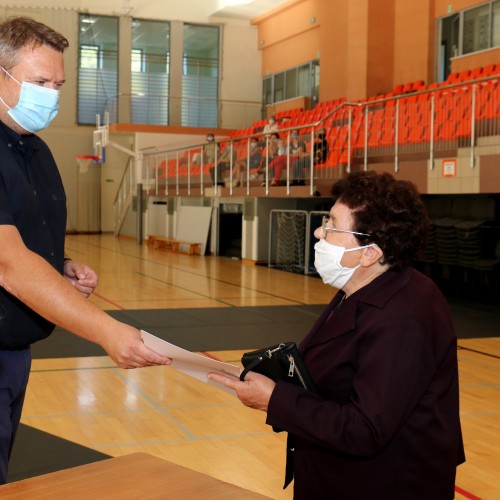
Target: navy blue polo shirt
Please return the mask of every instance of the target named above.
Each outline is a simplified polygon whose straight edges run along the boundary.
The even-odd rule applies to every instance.
[[[66,225],[66,198],[61,178],[53,157],[47,145],[37,135],[19,135],[0,121],[0,225],[12,225],[17,228],[27,248],[41,256],[57,270],[62,273],[64,257],[64,245]],[[13,350],[25,348],[35,341],[45,338],[52,332],[54,325],[37,314],[0,286],[0,349]]]

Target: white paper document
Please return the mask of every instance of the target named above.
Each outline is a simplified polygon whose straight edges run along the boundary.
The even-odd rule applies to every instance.
[[[149,333],[142,330],[141,335],[145,345],[159,354],[163,355],[172,359],[172,363],[170,366],[178,370],[203,382],[208,383],[235,396],[235,392],[216,382],[207,379],[208,372],[216,372],[233,377],[238,378],[241,370],[238,366],[226,363],[201,355],[191,352],[161,339]]]

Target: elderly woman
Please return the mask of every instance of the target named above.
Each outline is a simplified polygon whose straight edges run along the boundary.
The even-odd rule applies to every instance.
[[[447,303],[434,282],[410,267],[423,245],[427,229],[427,217],[420,197],[412,184],[396,180],[389,174],[360,172],[350,174],[332,187],[335,202],[322,227],[316,229],[315,265],[324,282],[339,290],[299,347],[319,394],[313,393],[285,381],[275,382],[260,374],[249,372],[244,383],[215,373],[208,376],[235,390],[244,405],[267,412],[267,424],[288,433],[288,469],[294,476],[295,499],[453,500],[456,466],[465,461],[460,426],[456,337]]]

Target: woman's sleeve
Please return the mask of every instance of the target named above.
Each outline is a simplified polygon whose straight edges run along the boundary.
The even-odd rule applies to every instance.
[[[384,447],[401,425],[405,418],[418,403],[426,390],[436,370],[433,352],[425,331],[417,322],[401,320],[379,324],[364,339],[357,362],[358,368],[352,382],[352,389],[349,402],[342,404],[329,400],[286,382],[278,382],[269,402],[267,423],[311,442],[353,455],[362,456],[372,455]],[[324,355],[328,358],[328,347],[324,346]]]

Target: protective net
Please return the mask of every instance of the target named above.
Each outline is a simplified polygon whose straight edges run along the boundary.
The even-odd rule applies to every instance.
[[[79,165],[79,171],[80,173],[84,173],[88,171],[89,164],[93,161],[98,161],[99,158],[97,156],[87,155],[77,155],[76,157],[78,165]]]
[[[306,211],[292,211],[272,210],[270,216],[269,258],[269,267],[272,267],[292,272],[304,273],[306,264],[306,254],[308,214]]]

